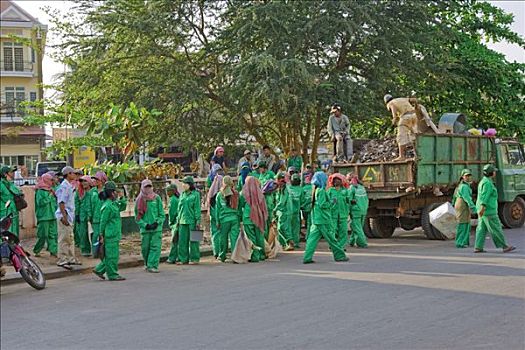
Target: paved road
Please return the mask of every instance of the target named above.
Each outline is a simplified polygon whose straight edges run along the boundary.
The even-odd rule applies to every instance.
[[[327,250],[316,255],[316,264],[302,266],[300,252],[283,254],[278,261],[246,265],[220,264],[207,260],[199,266],[162,266],[160,275],[148,274],[137,268],[122,271],[128,280],[124,282],[105,282],[88,275],[49,281],[47,289],[38,293],[25,284],[3,287],[1,291],[1,349],[335,349],[525,349],[525,229],[505,231],[509,242],[520,247],[516,252],[503,255],[488,242],[489,254],[473,254],[472,249],[456,250],[451,242],[427,241],[418,233],[388,240],[372,240],[368,250],[351,249],[349,263],[333,263]]]

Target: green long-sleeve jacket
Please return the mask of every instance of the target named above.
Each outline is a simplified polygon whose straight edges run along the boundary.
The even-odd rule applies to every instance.
[[[179,224],[186,224],[192,226],[192,227],[199,224],[201,220],[201,197],[199,191],[195,190],[191,191],[184,191],[181,195],[179,199],[178,215],[177,219]]]
[[[57,209],[57,199],[53,193],[49,191],[42,189],[37,189],[35,193],[35,211],[37,222],[48,220],[55,220],[55,213]]]
[[[313,185],[311,184],[304,184],[302,187],[301,208],[302,211],[309,212],[312,210],[312,195]]]
[[[291,185],[286,189],[288,189],[292,206],[291,214],[293,215],[301,213],[300,212],[301,204],[302,192],[303,194],[302,186],[299,185],[295,186]]]
[[[491,178],[484,176],[478,185],[478,195],[476,203],[478,213],[483,205],[485,207],[485,211],[484,215],[497,215],[498,205],[498,195],[497,190]]]
[[[455,190],[452,200],[452,204],[454,205],[456,212],[456,218],[459,223],[466,223],[470,222],[471,215],[471,211],[475,211],[476,207],[473,201],[472,196],[472,190],[469,184],[462,181]]]
[[[221,192],[219,192],[216,197],[216,209],[215,207],[216,222],[219,224],[223,224],[223,223],[239,221],[239,209],[234,209],[228,206],[225,198]]]
[[[287,161],[287,167],[294,167],[298,170],[296,171],[301,171],[303,161],[302,157],[298,155],[299,156],[290,157]]]
[[[312,223],[316,225],[324,225],[331,224],[332,217],[331,213],[334,207],[333,203],[330,199],[326,190],[325,189],[317,188],[315,194],[315,201],[312,212]]]
[[[292,211],[292,202],[291,200],[289,191],[287,187],[285,187],[276,191],[276,204],[274,210],[277,216],[286,216],[291,215]]]
[[[332,201],[336,200],[335,206],[332,212],[332,218],[334,221],[343,220],[347,220],[350,210],[349,199],[349,195],[348,191],[344,188],[340,188],[330,187],[327,192],[330,199]]]
[[[248,224],[254,225],[253,221],[250,218],[251,208],[249,204],[245,199],[244,196],[241,195],[239,199],[239,211],[241,218],[242,221],[245,225]]]
[[[138,205],[135,206],[135,214],[136,222],[140,229],[140,233],[155,232],[161,231],[165,220],[165,215],[161,198],[157,195],[153,200],[147,202],[147,208],[145,213],[140,220],[137,220],[138,210]],[[145,225],[156,223],[158,224],[157,228],[153,230],[147,230]]]
[[[90,201],[91,207],[91,219],[92,223],[100,223],[101,215],[101,210],[103,203],[103,202],[99,197],[99,191],[97,187],[93,187],[89,192],[90,197],[91,195],[91,203]]]
[[[15,194],[20,194],[21,192],[16,185],[12,182],[8,180],[4,178],[0,180],[0,218],[8,215],[12,213],[14,217],[19,215],[15,205],[13,192]],[[10,204],[8,208],[4,207],[9,200]]]
[[[273,171],[269,170],[268,169],[265,173],[261,173],[258,178],[262,187],[263,186],[269,181],[275,179],[275,174]]]
[[[103,236],[106,241],[119,241],[122,236],[122,228],[120,212],[126,209],[126,198],[122,198],[114,201],[110,199],[105,200],[102,205],[101,209],[100,220],[100,235]]]
[[[273,217],[273,212],[275,208],[275,192],[271,192],[273,193],[268,193],[264,195],[265,200],[267,207],[269,218],[270,221]]]
[[[367,215],[368,208],[369,204],[368,196],[365,187],[359,184],[357,185],[352,185],[349,189],[349,193],[348,197],[350,204],[350,213],[352,218],[359,217],[363,217]],[[352,201],[355,201],[355,204],[352,204]]]
[[[75,211],[76,215],[79,215],[81,221],[86,221],[91,220],[92,216],[91,207],[91,195],[90,191],[86,192],[82,198],[81,199],[77,190],[75,193]]]
[[[169,212],[168,210],[169,216],[169,226],[171,227],[176,224],[177,224],[177,218],[179,202],[179,198],[177,196],[173,195],[170,197],[169,208]]]

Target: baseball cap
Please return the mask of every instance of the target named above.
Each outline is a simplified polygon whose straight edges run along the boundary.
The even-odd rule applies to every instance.
[[[463,169],[461,172],[461,176],[470,175],[472,175],[472,172],[468,169]]]
[[[245,150],[243,154],[246,155],[250,155],[251,153],[251,151],[249,150]]]
[[[71,173],[76,173],[75,169],[74,169],[70,166],[64,166],[66,167],[62,168],[61,172],[63,176],[64,176]]]

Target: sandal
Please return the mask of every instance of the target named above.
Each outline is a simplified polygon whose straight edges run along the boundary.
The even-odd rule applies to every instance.
[[[503,249],[503,253],[507,253],[512,251],[516,249],[516,247],[512,246],[508,246],[507,248]]]
[[[476,249],[475,248],[474,253],[486,253],[486,251],[482,249]]]

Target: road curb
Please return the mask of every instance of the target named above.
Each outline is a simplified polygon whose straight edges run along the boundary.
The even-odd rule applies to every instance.
[[[86,267],[80,266],[79,268],[75,268],[70,271],[56,266],[56,271],[44,272],[46,280],[50,280],[55,279],[73,276],[73,275],[86,274],[91,273],[93,268],[92,266]],[[134,259],[129,258],[119,262],[119,270],[123,269],[136,267],[143,266],[144,261],[142,258]],[[17,274],[1,280],[1,285],[11,285],[21,283],[26,283],[20,275],[21,274]],[[207,248],[200,251],[201,257],[211,256],[213,253],[211,248]],[[161,255],[160,261],[161,263],[166,261],[169,254],[166,253]]]

